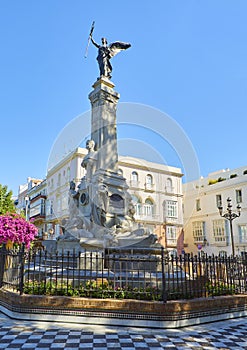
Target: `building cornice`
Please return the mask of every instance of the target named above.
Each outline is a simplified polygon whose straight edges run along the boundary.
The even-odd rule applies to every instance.
[[[150,172],[154,172],[162,174],[166,174],[172,176],[181,177],[185,174],[181,173],[181,169],[167,166],[167,169],[163,164],[147,162],[143,160],[143,164],[140,164],[136,163],[134,158],[132,158],[126,157],[126,161],[123,156],[118,160],[118,165],[121,166],[127,167],[131,169],[135,168],[136,169],[144,170]],[[131,162],[131,159],[133,159],[133,162]],[[137,157],[136,160],[138,160]]]
[[[48,170],[47,174],[47,178],[52,176],[53,175],[65,165],[70,161],[70,162],[78,156],[84,156],[87,154],[87,150],[84,148],[79,147],[75,149],[76,150],[70,153],[66,156],[59,162],[53,167],[52,168]]]

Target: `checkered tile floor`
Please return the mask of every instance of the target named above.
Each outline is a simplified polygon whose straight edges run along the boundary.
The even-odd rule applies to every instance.
[[[89,350],[94,349],[101,350],[110,349],[139,350],[184,349],[204,350],[211,349],[231,350],[238,349],[247,349],[247,318],[214,323],[210,324],[184,328],[175,330],[171,329],[167,330],[128,328],[101,326],[78,325],[31,321],[10,320],[7,316],[0,315],[0,349],[10,349],[43,350],[54,349],[59,350],[80,349]]]

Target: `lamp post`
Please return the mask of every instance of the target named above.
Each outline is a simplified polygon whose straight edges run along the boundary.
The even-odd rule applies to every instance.
[[[227,199],[227,212],[223,214],[223,207],[221,206],[218,207],[219,213],[221,217],[223,217],[229,221],[230,225],[230,230],[232,249],[232,255],[235,256],[235,252],[234,241],[233,232],[232,221],[241,215],[241,207],[238,203],[237,208],[237,213],[234,213],[232,210],[231,198],[229,196]]]

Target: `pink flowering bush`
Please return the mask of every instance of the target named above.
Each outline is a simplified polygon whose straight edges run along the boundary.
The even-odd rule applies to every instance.
[[[27,221],[19,215],[14,213],[4,215],[0,215],[0,244],[11,242],[14,244],[19,244],[24,243],[29,249],[31,243],[38,234],[38,230],[36,226],[31,223]]]

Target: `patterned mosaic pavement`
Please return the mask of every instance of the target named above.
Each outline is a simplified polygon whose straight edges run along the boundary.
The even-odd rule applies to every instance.
[[[51,322],[43,322],[14,320],[0,313],[0,349],[16,349],[43,350],[54,349],[58,350],[81,349],[87,350],[95,349],[99,350],[112,349],[138,350],[185,349],[203,350],[212,349],[230,350],[239,349],[247,349],[247,318],[243,318],[219,322],[197,326],[188,327],[175,330],[169,328],[168,330],[118,327],[70,324]]]

